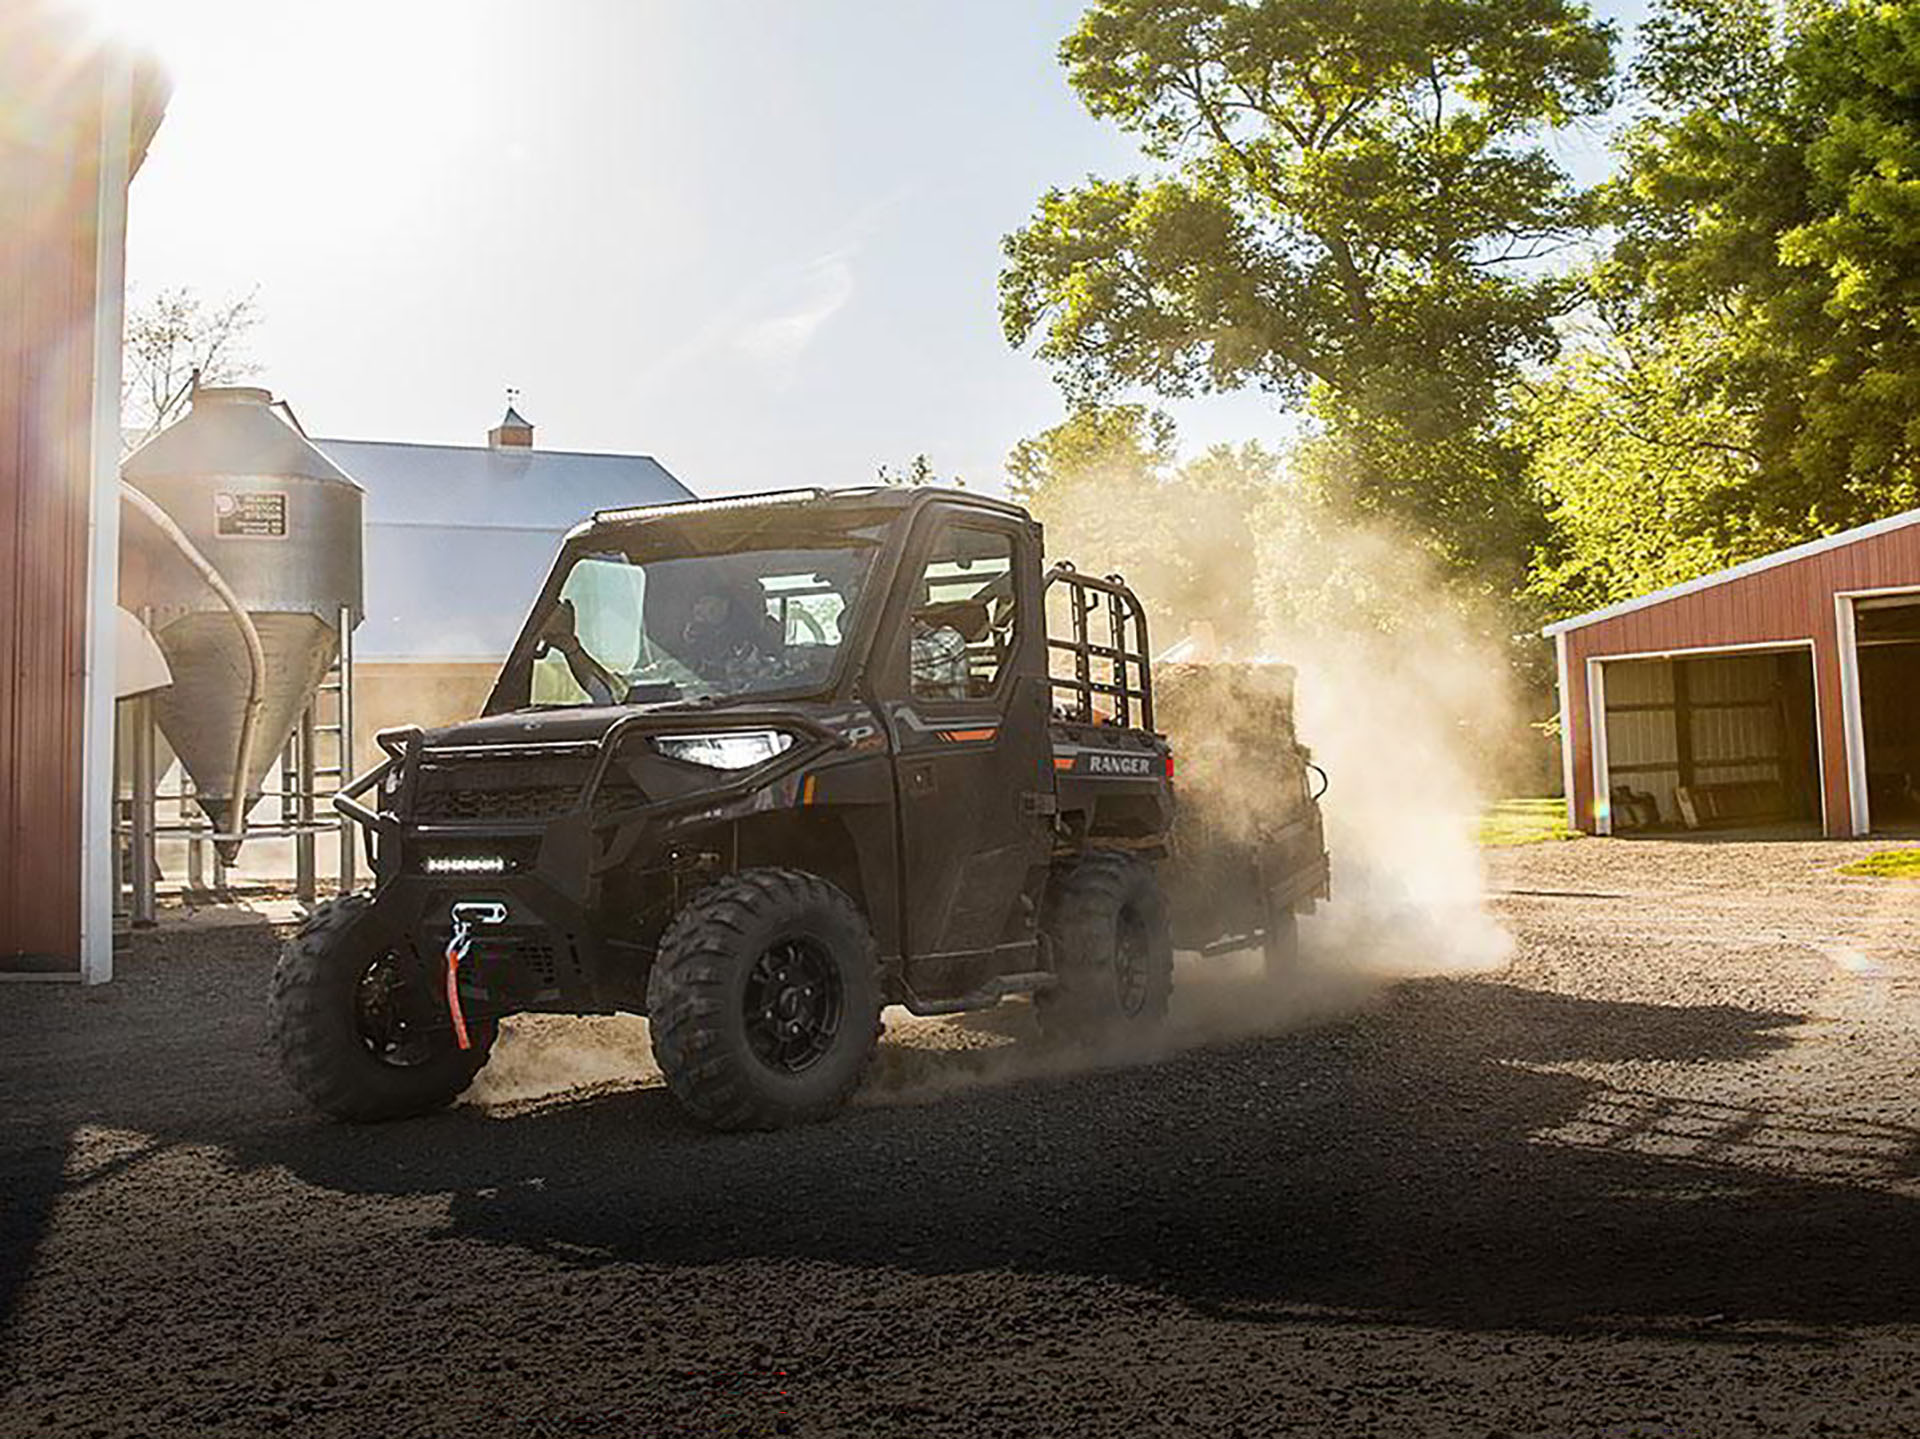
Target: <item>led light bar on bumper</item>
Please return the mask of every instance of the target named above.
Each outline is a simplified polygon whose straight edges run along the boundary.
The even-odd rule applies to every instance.
[[[421,868],[424,873],[434,875],[495,875],[507,873],[512,866],[505,856],[467,854],[463,855],[428,855],[421,860]]]
[[[740,730],[706,734],[662,735],[653,740],[656,750],[666,757],[720,770],[742,770],[768,762],[791,747],[794,736],[777,730]]]

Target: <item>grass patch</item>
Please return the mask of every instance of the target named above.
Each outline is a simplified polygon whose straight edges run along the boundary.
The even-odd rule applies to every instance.
[[[1838,872],[1844,875],[1901,879],[1920,879],[1920,848],[1876,852],[1839,868]]]
[[[1484,847],[1507,847],[1580,838],[1580,833],[1567,827],[1565,802],[1557,798],[1505,799],[1496,803],[1483,815],[1478,828],[1478,842]]]

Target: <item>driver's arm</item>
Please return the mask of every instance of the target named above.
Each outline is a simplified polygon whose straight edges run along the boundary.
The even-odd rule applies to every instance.
[[[548,648],[561,653],[574,680],[594,703],[604,705],[619,703],[626,691],[625,685],[588,652],[577,636],[575,608],[572,601],[564,599],[559,602],[543,630],[541,640]]]

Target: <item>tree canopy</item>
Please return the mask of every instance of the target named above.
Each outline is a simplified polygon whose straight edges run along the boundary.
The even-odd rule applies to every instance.
[[[1524,628],[1529,604],[1567,614],[1920,504],[1920,0],[1656,0],[1639,32],[1614,179],[1583,192],[1552,158],[1549,134],[1610,111],[1614,34],[1575,0],[1095,0],[1061,49],[1071,84],[1089,110],[1138,137],[1143,172],[1050,190],[1005,245],[1000,317],[1011,342],[1032,345],[1082,413],[1048,441],[1062,446],[1113,442],[1118,425],[1157,484],[1179,469],[1148,411],[1116,400],[1259,386],[1312,419],[1290,459],[1286,502],[1413,536],[1447,563],[1461,591],[1511,600],[1532,569],[1513,627]]]
[[[1221,644],[1246,653],[1256,647],[1259,632],[1253,516],[1261,501],[1280,485],[1280,459],[1257,444],[1216,447],[1183,464],[1178,461],[1174,424],[1164,413],[1133,404],[1084,408],[1015,447],[1008,460],[1009,490],[1051,531],[1050,552],[1126,575],[1146,603],[1158,643],[1165,644],[1189,623],[1206,622]]]
[[[1595,302],[1608,323],[1536,388],[1528,404],[1536,476],[1552,507],[1553,534],[1538,563],[1535,584],[1561,612],[1616,599],[1920,503],[1920,73],[1920,5],[1862,0],[1663,0],[1648,18],[1632,80],[1647,109],[1622,137],[1622,170],[1609,195],[1620,238],[1594,277]]]
[[[1000,310],[1010,341],[1036,345],[1070,396],[1084,402],[1143,386],[1163,395],[1260,385],[1290,404],[1311,396],[1326,427],[1342,436],[1347,500],[1411,523],[1459,563],[1524,552],[1524,465],[1507,462],[1499,437],[1501,396],[1520,367],[1554,353],[1553,320],[1575,300],[1577,285],[1543,261],[1587,232],[1595,210],[1540,142],[1544,130],[1600,113],[1610,101],[1613,31],[1574,0],[1310,0],[1099,0],[1062,47],[1071,83],[1089,109],[1137,135],[1154,173],[1048,191],[1027,225],[1006,239]]]

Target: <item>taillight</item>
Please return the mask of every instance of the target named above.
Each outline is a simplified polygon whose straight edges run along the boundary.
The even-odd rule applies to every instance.
[[[1173,753],[1169,750],[1165,757],[1165,776],[1168,781],[1172,781],[1175,774],[1175,765]]]

